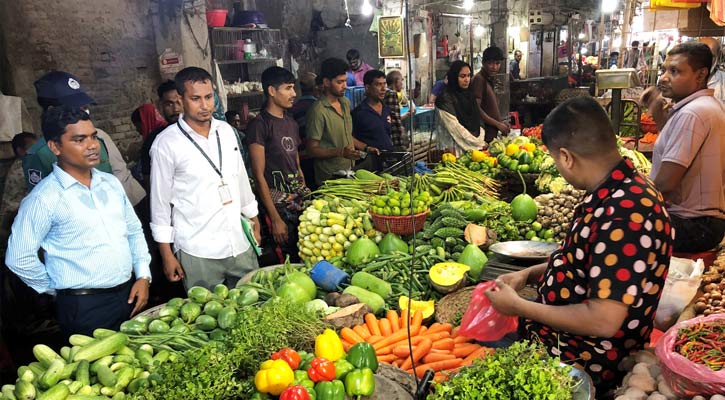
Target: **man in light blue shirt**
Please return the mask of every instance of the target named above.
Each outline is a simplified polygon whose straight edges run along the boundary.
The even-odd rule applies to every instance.
[[[63,106],[50,108],[43,116],[42,129],[49,148],[59,158],[51,174],[40,182],[23,201],[13,224],[6,257],[6,265],[29,286],[38,292],[56,294],[58,321],[65,335],[76,333],[89,334],[96,328],[118,329],[121,323],[142,309],[147,303],[151,276],[149,268],[150,257],[140,223],[119,180],[112,175],[94,169],[99,163],[100,147],[96,130],[87,113],[79,108]],[[39,248],[43,250],[44,264],[38,257]]]

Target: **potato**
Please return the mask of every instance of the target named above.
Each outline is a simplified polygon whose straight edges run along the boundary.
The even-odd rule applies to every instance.
[[[709,400],[725,400],[725,396],[718,394],[711,396]]]
[[[650,393],[656,390],[657,386],[656,381],[649,374],[649,369],[646,374],[640,374],[636,373],[629,379],[628,384],[630,388],[639,389],[646,393]],[[637,366],[634,367],[637,368]]]
[[[648,396],[646,392],[640,389],[632,387],[628,388],[624,395],[625,396],[625,400],[646,400]]]
[[[664,395],[668,400],[674,400],[678,399],[678,395],[674,394],[672,390],[662,375],[661,374],[662,379],[659,380],[657,390],[660,394]]]
[[[699,395],[692,397],[692,400],[708,400],[704,397]]]
[[[633,355],[637,363],[657,364],[658,363],[658,359],[652,351],[642,350]]]
[[[651,393],[647,399],[648,400],[667,400],[667,397],[663,395],[658,392],[653,392],[652,395]]]
[[[649,376],[651,376],[649,368],[649,364],[645,362],[639,362],[634,366],[632,370],[633,374],[639,374]]]

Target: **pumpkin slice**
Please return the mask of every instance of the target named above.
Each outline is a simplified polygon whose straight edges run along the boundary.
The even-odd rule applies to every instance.
[[[442,262],[434,265],[429,271],[429,278],[434,289],[439,292],[444,294],[452,292],[466,286],[467,274],[470,269],[467,265],[455,262]]]
[[[411,311],[410,315],[413,315],[416,311],[420,310],[424,319],[431,317],[434,313],[435,309],[435,301],[433,300],[424,301],[420,300],[414,300],[414,298],[411,302]],[[399,296],[399,309],[404,310],[408,308],[408,304],[409,298],[406,296]]]

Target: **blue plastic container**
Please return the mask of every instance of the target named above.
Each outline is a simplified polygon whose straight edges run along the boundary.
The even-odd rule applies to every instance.
[[[350,276],[345,272],[336,267],[327,261],[323,260],[315,264],[309,274],[311,278],[317,286],[327,291],[337,291],[339,286],[350,279]]]

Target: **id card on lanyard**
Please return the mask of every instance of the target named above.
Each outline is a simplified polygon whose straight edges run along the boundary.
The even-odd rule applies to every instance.
[[[222,204],[225,205],[231,204],[233,200],[231,194],[229,187],[223,180],[222,167],[222,153],[220,141],[220,138],[217,130],[215,133],[218,149],[219,163],[219,167],[217,167],[206,153],[192,137],[183,128],[177,120],[177,126],[180,130],[204,157],[220,178],[220,184],[218,187],[218,191]]]

